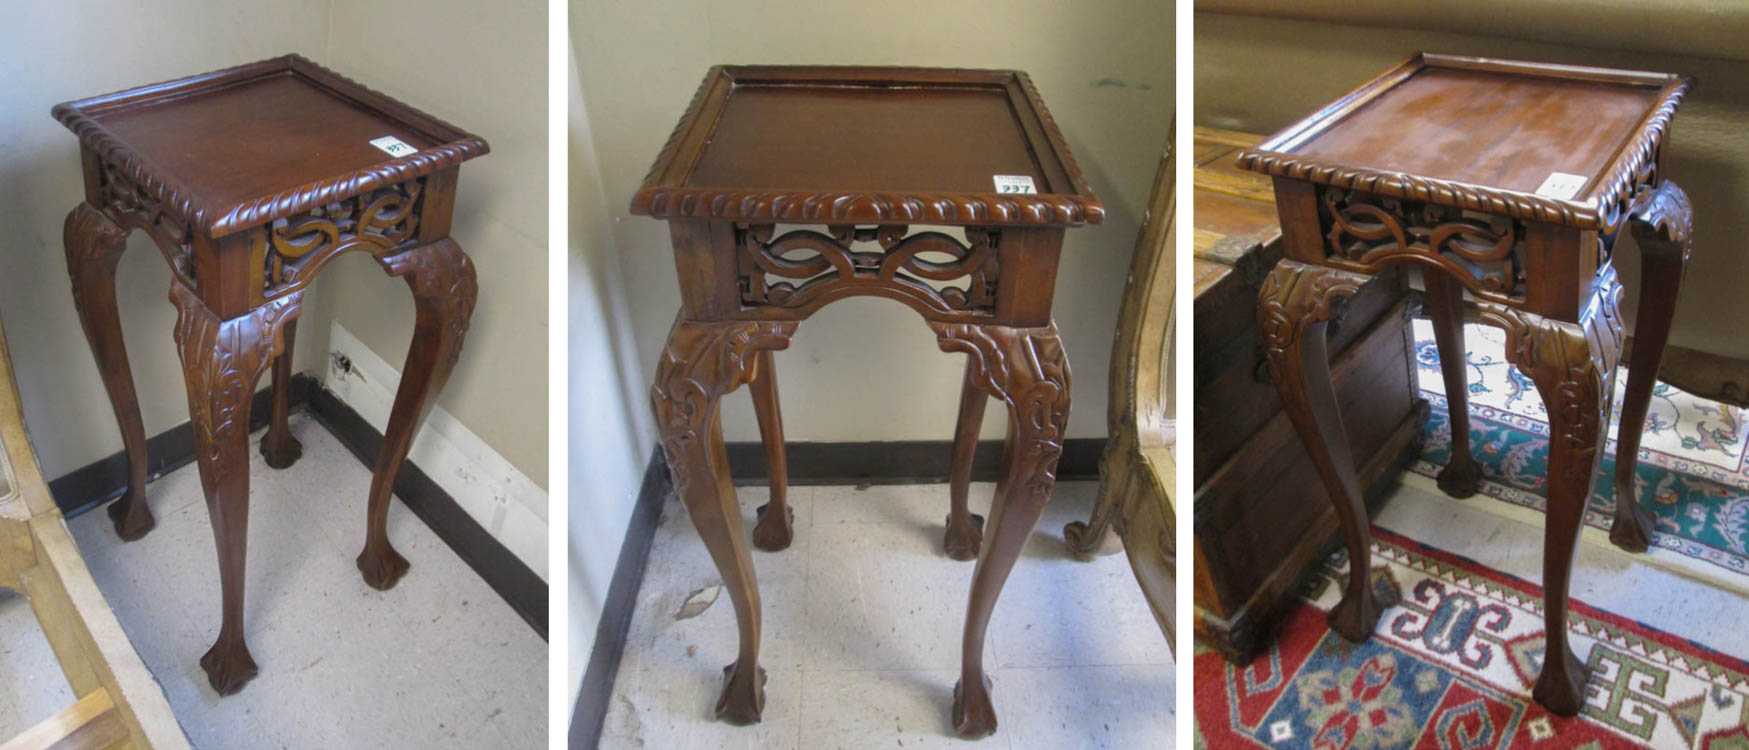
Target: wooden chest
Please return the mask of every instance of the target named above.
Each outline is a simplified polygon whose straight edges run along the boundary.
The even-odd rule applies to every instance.
[[[1234,167],[1235,152],[1260,140],[1259,136],[1200,128],[1195,131],[1194,292],[1194,513],[1196,636],[1234,661],[1246,661],[1270,642],[1277,619],[1292,599],[1302,574],[1337,540],[1336,515],[1269,379],[1255,317],[1260,282],[1280,258],[1279,227],[1270,180]],[[1400,269],[1383,275],[1359,291],[1330,328],[1334,378],[1361,479],[1375,503],[1418,449],[1428,405],[1417,396],[1410,316],[1416,304],[1406,294],[1406,277]]]

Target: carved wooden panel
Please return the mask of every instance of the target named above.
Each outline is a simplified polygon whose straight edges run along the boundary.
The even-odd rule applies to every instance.
[[[122,226],[142,229],[148,233],[172,267],[173,272],[192,283],[193,275],[191,226],[172,211],[150,190],[132,178],[113,160],[98,158],[97,163],[97,192],[100,208]]]
[[[993,315],[1000,270],[997,249],[1000,231],[966,227],[964,243],[949,234],[933,231],[908,234],[906,225],[861,226],[831,225],[826,233],[802,228],[774,236],[775,226],[770,224],[736,225],[737,268],[743,306],[793,309],[804,315],[832,301],[850,296],[869,295],[898,299],[925,315],[963,313]],[[877,249],[857,251],[857,243],[875,243]]]
[[[1357,270],[1377,271],[1386,264],[1411,258],[1441,268],[1480,296],[1502,302],[1517,301],[1523,298],[1524,270],[1521,249],[1525,225],[1522,220],[1420,201],[1373,194],[1357,190],[1319,186],[1319,210],[1328,257],[1340,262],[1333,264]]]
[[[302,214],[279,219],[257,230],[252,245],[262,276],[260,282],[264,297],[271,299],[305,287],[331,258],[352,250],[364,250],[379,258],[415,241],[423,203],[424,177],[393,184],[318,207]]]

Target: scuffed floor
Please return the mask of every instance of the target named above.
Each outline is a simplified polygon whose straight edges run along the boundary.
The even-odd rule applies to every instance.
[[[763,606],[762,663],[769,675],[764,719],[757,726],[735,727],[712,719],[723,666],[733,661],[737,646],[733,609],[725,592],[695,616],[677,617],[690,600],[695,610],[721,581],[679,502],[671,497],[663,509],[603,734],[602,748],[928,748],[967,744],[953,737],[948,713],[959,666],[960,636],[974,563],[952,561],[939,550],[948,501],[946,485],[792,487],[797,539],[786,552],[753,552]],[[976,745],[988,748],[1171,748],[1174,734],[1174,666],[1170,652],[1122,553],[1083,563],[1067,556],[1060,533],[1064,523],[1085,519],[1098,485],[1087,482],[1062,483],[1005,587],[989,627],[986,656],[1000,728]],[[738,488],[747,525],[768,494],[764,486]],[[972,510],[986,513],[993,485],[973,485]]]
[[[547,645],[439,539],[397,501],[389,517],[390,537],[413,567],[395,589],[380,593],[363,584],[353,562],[363,539],[369,472],[329,432],[302,415],[293,415],[293,432],[304,444],[304,457],[287,471],[270,470],[252,447],[252,495],[247,588],[247,639],[262,673],[239,694],[221,699],[212,691],[196,662],[217,634],[220,611],[216,556],[197,472],[193,464],[149,484],[147,492],[158,526],[141,541],[121,543],[103,512],[86,513],[69,524],[95,578],[137,651],[162,685],[185,732],[197,748],[410,747],[433,748],[544,748],[547,744]],[[46,692],[61,677],[38,634],[37,654],[13,635],[30,618],[27,601],[0,593],[0,683],[13,690],[15,665],[21,667],[16,685],[34,686],[27,697],[0,696],[0,740],[27,718],[8,716],[6,712],[37,714],[41,705],[65,706],[72,698],[56,700]]]

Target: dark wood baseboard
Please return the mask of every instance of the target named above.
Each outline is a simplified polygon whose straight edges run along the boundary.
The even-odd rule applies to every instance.
[[[598,747],[635,608],[646,570],[653,537],[660,518],[662,505],[672,492],[671,478],[660,447],[654,450],[643,480],[603,606],[588,664],[569,727],[569,747],[575,750],[588,750]]]
[[[393,492],[465,562],[544,640],[547,636],[547,583],[467,514],[453,498],[409,459],[400,470]],[[340,401],[309,374],[293,375],[290,402],[292,411],[303,410],[344,444],[367,468],[373,468],[383,436],[358,413]],[[67,518],[74,517],[119,498],[126,492],[127,471],[125,453],[119,452],[49,482],[51,492]],[[186,422],[148,439],[148,477],[153,480],[194,461],[192,426]],[[270,391],[257,392],[251,409],[251,432],[265,427],[269,418]],[[366,488],[357,488],[361,501]]]
[[[790,485],[869,484],[910,484],[947,482],[951,460],[951,441],[846,442],[790,442],[785,445]],[[1064,441],[1064,452],[1059,461],[1057,476],[1060,480],[1098,480],[1099,461],[1106,442],[1106,438],[1072,438]],[[737,483],[765,482],[769,476],[762,444],[755,442],[734,442],[727,445],[731,475]],[[974,458],[973,481],[996,481],[1000,467],[1002,448],[1001,441],[980,441]]]
[[[120,498],[127,490],[127,462],[125,452],[118,452],[74,470],[49,482],[50,491],[65,517],[72,518]],[[191,422],[184,422],[147,439],[148,482],[193,462],[195,457]],[[315,378],[299,372],[291,379],[290,406],[292,410],[302,409],[308,402],[311,393],[320,388]],[[267,426],[270,415],[270,389],[255,393],[251,408],[250,429],[252,433]]]
[[[548,637],[548,584],[473,519],[451,496],[409,459],[404,463],[396,478],[394,494],[473,570],[545,641]],[[383,439],[382,433],[325,388],[317,387],[312,390],[306,407],[311,416],[331,432],[366,466],[373,468]]]

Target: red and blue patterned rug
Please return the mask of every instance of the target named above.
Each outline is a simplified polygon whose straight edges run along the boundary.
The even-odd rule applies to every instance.
[[[1379,529],[1373,558],[1378,585],[1396,587],[1403,602],[1385,612],[1372,639],[1352,645],[1328,629],[1324,613],[1338,601],[1346,566],[1339,555],[1319,571],[1303,602],[1287,619],[1275,646],[1243,668],[1230,665],[1214,652],[1199,648],[1194,657],[1197,748],[1310,748],[1318,750],[1382,750],[1398,748],[1669,748],[1719,750],[1749,748],[1749,663],[1576,601],[1569,624],[1575,651],[1589,669],[1585,706],[1577,718],[1557,718],[1530,700],[1544,645],[1540,586],[1483,567],[1475,562]]]

